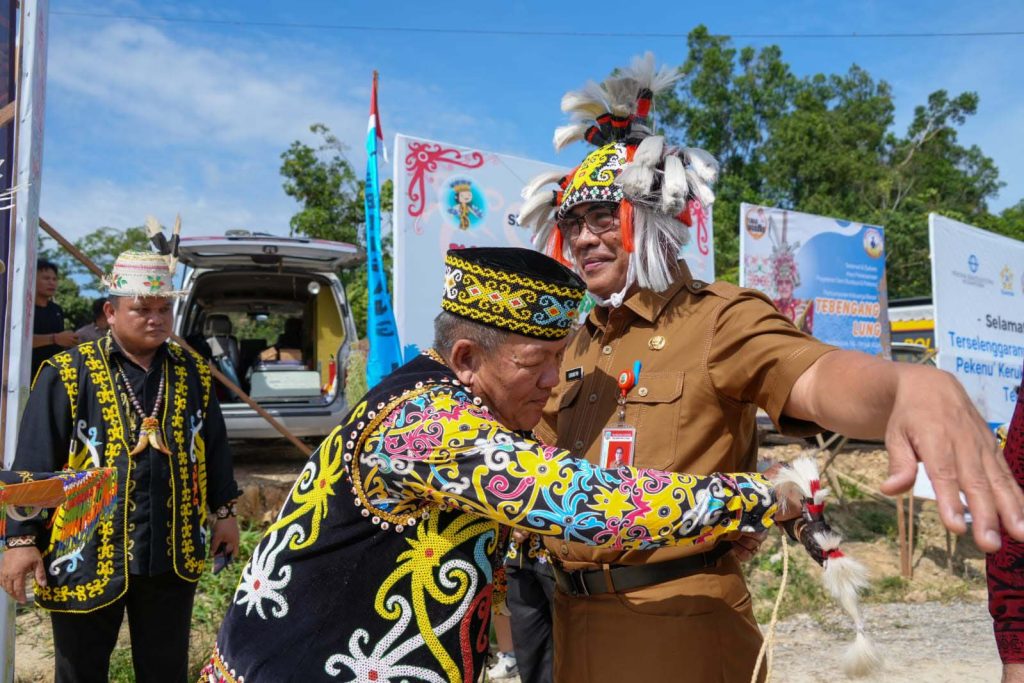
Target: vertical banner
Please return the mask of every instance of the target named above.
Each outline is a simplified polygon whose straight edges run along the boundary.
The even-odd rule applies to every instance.
[[[929,235],[932,258],[932,286],[935,320],[935,341],[938,352],[938,366],[954,375],[961,383],[984,418],[994,429],[1010,421],[1020,389],[1024,359],[1024,243],[934,214],[929,214]]]
[[[520,191],[535,175],[559,169],[548,164],[455,145],[397,135],[395,145],[394,216],[393,222],[395,253],[394,269],[395,309],[399,333],[404,344],[406,359],[431,345],[433,340],[433,319],[439,313],[444,272],[444,255],[449,248],[500,246],[532,248],[530,231],[518,226],[518,215],[522,202]]]
[[[15,82],[17,7],[17,0],[0,0],[0,108],[15,101]],[[14,152],[14,119],[0,126],[0,196],[7,196],[12,187],[12,181],[15,167]],[[0,208],[0,255],[3,267],[0,271],[0,310],[6,310],[8,298],[6,275],[10,254],[10,243],[11,213],[9,209]],[[0,326],[0,359],[5,355],[7,332],[6,326]]]
[[[377,158],[383,139],[377,102],[377,72],[374,71],[370,113],[368,125],[366,147],[367,155],[367,169],[364,193],[365,202],[368,292],[367,338],[370,347],[367,364],[367,386],[372,387],[401,364],[401,356],[395,321],[383,266],[381,237],[380,198]]]
[[[885,277],[884,233],[882,227],[756,205],[742,204],[740,211],[740,284],[764,292],[797,327],[823,341],[846,349],[889,356],[889,331]]]
[[[11,466],[16,448],[20,415],[30,389],[30,362],[34,305],[36,247],[41,180],[47,52],[48,0],[21,0],[21,17],[19,30],[20,54],[18,61],[16,112],[15,167],[2,169],[5,176],[12,172],[17,189],[8,225],[13,227],[9,234],[6,268],[5,332],[3,354],[2,385],[5,389],[0,400],[0,429],[3,433],[3,461],[5,469]],[[4,593],[0,596],[0,640],[3,650],[3,681],[13,681],[15,633],[13,601]]]

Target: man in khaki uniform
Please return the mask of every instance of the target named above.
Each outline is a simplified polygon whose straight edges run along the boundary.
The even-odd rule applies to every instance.
[[[825,427],[859,438],[886,438],[892,473],[882,489],[891,494],[911,487],[919,458],[936,484],[943,521],[954,531],[965,532],[958,491],[965,490],[975,517],[975,539],[985,551],[998,547],[998,516],[1014,537],[1024,536],[1024,497],[1011,479],[988,428],[951,376],[925,367],[895,364],[824,345],[798,331],[762,294],[727,284],[697,282],[675,257],[692,220],[701,221],[713,198],[710,188],[718,168],[703,150],[672,148],[650,133],[648,114],[653,94],[674,82],[671,72],[655,72],[650,56],[597,87],[566,95],[562,106],[578,123],[556,132],[556,143],[584,139],[599,147],[559,182],[558,191],[541,189],[553,176],[538,178],[526,190],[520,223],[537,228],[537,242],[578,270],[598,304],[567,349],[562,365],[563,382],[549,403],[536,435],[604,465],[603,431],[621,424],[635,429],[629,464],[684,473],[754,470],[756,466],[755,410],[762,406],[783,433],[807,435]],[[761,639],[738,562],[756,550],[760,537],[738,536],[701,548],[619,552],[548,538],[546,543],[559,564],[555,602],[555,679],[558,683],[644,681],[749,681]],[[639,360],[643,367],[636,382],[619,385],[619,377]],[[621,100],[624,93],[636,94],[633,102]]]

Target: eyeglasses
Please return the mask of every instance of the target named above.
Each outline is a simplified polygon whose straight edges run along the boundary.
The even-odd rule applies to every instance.
[[[585,223],[592,235],[598,235],[606,232],[617,226],[618,212],[618,204],[601,204],[580,215],[569,216],[556,222],[556,226],[562,234],[563,238],[571,242],[579,238]]]

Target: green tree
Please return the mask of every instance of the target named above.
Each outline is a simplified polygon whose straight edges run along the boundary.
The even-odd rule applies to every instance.
[[[316,123],[309,128],[322,139],[320,144],[316,149],[300,141],[294,141],[282,155],[281,174],[284,178],[283,190],[300,204],[300,210],[292,217],[290,224],[293,232],[311,237],[360,244],[364,241],[361,237],[365,220],[363,183],[354,171],[346,156],[346,147],[324,124]],[[345,285],[346,293],[359,332],[365,332],[368,301],[366,265],[364,264],[340,274]],[[381,211],[383,227],[389,225],[393,194],[392,180],[386,180],[381,185]],[[390,253],[391,235],[384,238],[384,267],[391,285],[392,260]]]
[[[52,261],[58,266],[60,278],[55,299],[65,312],[65,317],[77,327],[92,321],[91,307],[93,299],[99,297],[104,288],[98,277],[88,268],[51,238],[41,236],[37,244],[38,257]],[[109,227],[100,227],[72,243],[106,273],[110,272],[118,254],[127,250],[147,251],[151,248],[146,230],[142,225],[125,230]]]

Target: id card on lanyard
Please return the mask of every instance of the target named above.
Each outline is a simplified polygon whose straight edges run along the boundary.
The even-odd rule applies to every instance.
[[[613,468],[623,466],[633,466],[635,452],[636,434],[635,428],[625,423],[625,406],[627,393],[636,385],[641,366],[640,362],[636,360],[632,370],[625,370],[619,374],[617,383],[619,388],[618,409],[618,423],[613,427],[605,428],[602,433],[600,464],[603,468]]]

